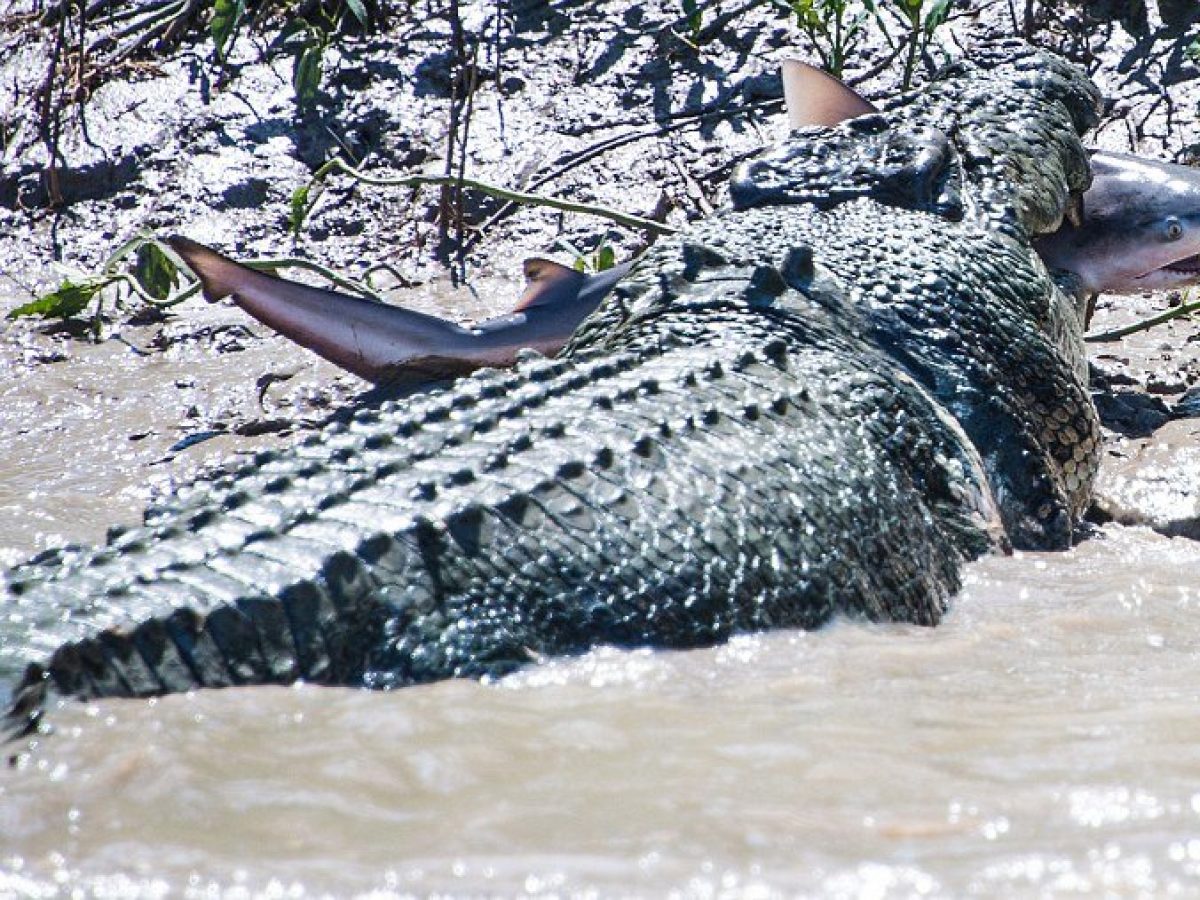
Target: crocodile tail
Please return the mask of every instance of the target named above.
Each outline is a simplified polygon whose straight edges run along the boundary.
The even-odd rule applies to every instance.
[[[387,618],[385,608],[371,598],[377,587],[357,555],[340,551],[326,560],[314,577],[297,580],[277,593],[245,596],[204,609],[182,607],[126,625],[110,627],[59,646],[46,662],[28,664],[0,724],[0,742],[15,740],[40,731],[48,700],[55,696],[91,699],[110,697],[151,697],[197,689],[262,684],[289,684],[301,679],[317,684],[362,684],[369,648],[379,642]],[[222,577],[203,569],[195,574],[198,579]],[[230,565],[238,567],[247,560],[232,560]]]

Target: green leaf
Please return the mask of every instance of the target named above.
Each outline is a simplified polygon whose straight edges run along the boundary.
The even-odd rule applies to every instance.
[[[310,185],[305,185],[295,190],[292,194],[290,202],[290,209],[287,222],[289,231],[294,235],[298,236],[310,209],[309,201],[310,191]]]
[[[156,243],[149,241],[144,243],[138,248],[134,276],[143,289],[151,296],[160,301],[165,300],[170,296],[178,279],[178,270],[175,264]]]
[[[365,6],[361,0],[345,0],[346,6],[358,21],[362,27],[366,27],[368,23],[368,16]]]
[[[576,246],[566,239],[560,237],[557,242],[560,247],[574,259],[573,268],[579,271],[586,271],[586,258],[584,253]]]
[[[298,104],[302,106],[310,105],[316,98],[322,74],[322,59],[324,47],[320,42],[307,45],[296,58],[293,76],[293,84]]]
[[[227,49],[231,45],[233,37],[245,13],[245,0],[214,0],[213,13],[209,28],[215,47],[217,58],[223,62],[226,57]]]
[[[113,279],[106,277],[93,277],[76,284],[67,279],[63,281],[59,288],[11,311],[7,315],[8,319],[34,316],[65,319],[76,316],[86,308],[94,296],[110,284]]]
[[[302,34],[307,34],[311,31],[311,27],[302,19],[292,19],[287,22],[271,42],[269,46],[270,50],[276,50],[281,48],[289,41]],[[307,41],[311,41],[310,37]]]
[[[615,266],[616,262],[615,252],[610,245],[604,244],[596,251],[595,258],[595,268],[597,272],[609,269]]]
[[[125,241],[116,248],[105,261],[101,270],[106,274],[113,273],[128,255],[138,249],[147,240],[147,235],[139,232]]]
[[[935,0],[928,12],[924,24],[924,29],[927,35],[931,35],[946,19],[952,4],[952,0]]]
[[[1200,63],[1200,38],[1195,38],[1185,49],[1185,55],[1194,63]]]

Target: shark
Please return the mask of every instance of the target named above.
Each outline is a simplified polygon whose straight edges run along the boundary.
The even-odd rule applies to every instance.
[[[1090,295],[1182,288],[1200,282],[1200,170],[1128,154],[1096,150],[1090,156],[1093,184],[1083,196],[1083,214],[1076,222],[1065,222],[1056,232],[1036,238],[1033,245],[1049,268],[1067,271],[1078,277],[1081,290]]]
[[[629,271],[632,261],[589,275],[549,259],[534,257],[524,261],[525,288],[516,306],[508,313],[467,326],[413,310],[288,280],[242,265],[211,248],[182,236],[171,236],[166,242],[197,276],[209,301],[230,297],[237,306],[278,333],[365,380],[394,387],[450,379],[484,367],[510,367],[524,349],[551,355],[559,350],[581,322]]]
[[[373,384],[414,385],[456,377],[483,367],[510,367],[526,348],[553,356],[637,261],[588,274],[539,256],[524,261],[525,289],[512,311],[469,327],[400,307],[295,282],[246,267],[208,247],[179,235],[166,241],[199,279],[208,300],[229,299],[268,327]],[[1085,325],[1099,294],[1180,288],[1200,283],[1200,169],[1124,153],[1090,150],[1092,185],[1069,205],[1060,228],[1035,238],[1032,245],[1043,262],[1086,307]],[[879,113],[881,109],[837,78],[801,60],[784,60],[781,73],[789,128],[830,127],[855,117]]]

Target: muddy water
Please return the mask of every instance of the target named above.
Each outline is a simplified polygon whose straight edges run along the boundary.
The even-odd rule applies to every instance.
[[[109,891],[308,894],[363,892],[666,892],[705,896],[762,887],[764,893],[988,895],[1040,892],[1192,893],[1200,877],[1200,724],[1197,680],[1200,549],[1188,542],[1118,527],[1068,553],[985,560],[971,567],[968,587],[943,627],[934,630],[841,623],[815,634],[784,633],[740,639],[723,648],[683,653],[599,651],[581,659],[547,664],[496,685],[448,683],[385,695],[312,688],[207,692],[149,702],[74,703],[54,713],[58,733],[0,778],[0,827],[5,847],[0,892],[74,885]]]
[[[110,896],[491,893],[933,895],[1111,892],[1117,895],[1192,893],[1200,880],[1200,689],[1195,675],[1200,656],[1200,544],[1114,525],[1070,553],[986,559],[968,568],[968,584],[942,628],[930,630],[840,622],[815,634],[785,633],[743,638],[721,648],[683,653],[598,651],[581,659],[551,662],[498,684],[448,683],[386,695],[305,687],[208,692],[157,700],[64,705],[51,714],[57,733],[0,774],[0,895],[52,896],[73,890]],[[168,351],[142,356],[115,340],[93,348],[64,343],[72,359],[46,365],[33,361],[54,343],[10,332],[0,361],[5,430],[0,457],[0,553],[11,560],[56,540],[96,540],[113,520],[133,521],[145,498],[230,452],[287,437],[228,437],[172,451],[181,436],[286,413],[312,416],[351,391],[280,344],[242,335],[250,352],[213,352],[226,321],[206,307]],[[299,370],[259,403],[253,381],[267,371]],[[158,331],[131,329],[125,336],[135,347]]]

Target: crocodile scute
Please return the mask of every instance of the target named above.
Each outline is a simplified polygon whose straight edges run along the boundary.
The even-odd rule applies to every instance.
[[[883,112],[824,130],[801,130],[735,175],[729,207],[652,247],[556,359],[526,358],[513,371],[483,371],[423,397],[364,405],[301,442],[194,484],[101,547],[54,550],[8,573],[0,640],[0,676],[15,682],[8,721],[13,733],[37,727],[48,696],[146,696],[201,687],[296,681],[388,688],[449,677],[501,675],[544,655],[580,652],[599,644],[693,647],[757,629],[818,626],[836,613],[933,625],[945,611],[966,560],[1007,546],[1065,548],[1088,500],[1099,454],[1099,427],[1086,388],[1079,312],[1030,250],[1030,238],[1057,227],[1070,196],[1086,188],[1090,174],[1078,136],[1095,122],[1098,95],[1086,78],[1056,57],[1008,42],[985,46]]]

